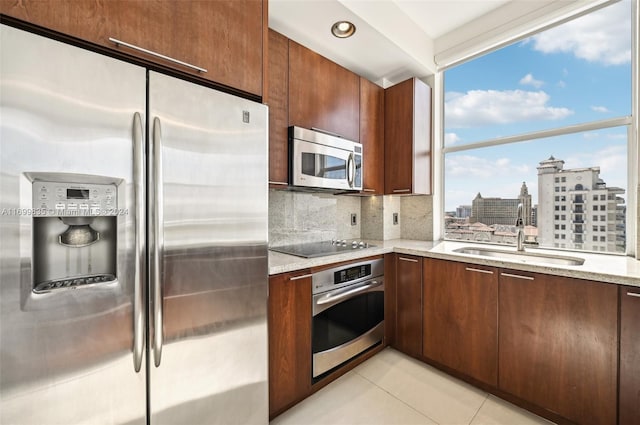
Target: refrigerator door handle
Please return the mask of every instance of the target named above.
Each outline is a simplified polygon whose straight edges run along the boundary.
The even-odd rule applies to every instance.
[[[137,374],[141,370],[145,344],[145,324],[144,297],[146,276],[145,263],[145,233],[146,229],[145,210],[145,150],[141,115],[137,111],[133,118],[133,176],[135,211],[135,256],[133,312],[134,316],[134,333],[133,350],[134,368]]]
[[[153,194],[153,202],[150,203],[150,209],[153,219],[153,258],[151,263],[152,309],[153,333],[152,337],[153,341],[152,345],[154,362],[156,367],[160,366],[161,360],[163,341],[163,298],[162,294],[163,248],[164,243],[163,226],[162,157],[162,143],[161,124],[160,120],[157,116],[153,122],[153,140],[150,152],[151,159],[150,182],[151,191]]]

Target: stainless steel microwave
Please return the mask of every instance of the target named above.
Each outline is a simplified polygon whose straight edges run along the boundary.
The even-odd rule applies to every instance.
[[[296,186],[310,188],[355,191],[362,191],[363,175],[362,159],[363,149],[362,144],[339,137],[314,130],[291,126],[289,130],[289,152],[290,156],[289,167],[291,185]]]

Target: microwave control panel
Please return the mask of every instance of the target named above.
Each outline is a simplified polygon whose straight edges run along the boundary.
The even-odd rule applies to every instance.
[[[64,183],[58,182],[34,181],[32,187],[34,216],[46,217],[51,216],[116,216],[118,211],[117,202],[117,188],[115,184]]]

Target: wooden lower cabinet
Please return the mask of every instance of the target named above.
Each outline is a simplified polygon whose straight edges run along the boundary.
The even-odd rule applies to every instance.
[[[441,260],[424,258],[423,263],[423,355],[427,358],[460,372],[472,378],[497,387],[498,321],[498,270],[494,268]]]
[[[309,270],[271,276],[269,282],[268,320],[269,336],[269,416],[273,417],[307,396],[311,390],[311,323],[312,315],[311,311],[312,299],[311,279]]]
[[[421,357],[422,351],[422,258],[413,256],[398,254],[396,257],[396,277],[395,281],[396,289],[396,322],[394,347],[403,352],[414,357]]]
[[[631,425],[640,424],[640,287],[630,287],[620,286],[620,334],[619,413],[619,425]]]
[[[594,425],[616,424],[616,419],[618,321],[618,289],[615,285],[576,279],[530,273],[501,270],[499,281],[499,389],[557,414],[577,423]]]

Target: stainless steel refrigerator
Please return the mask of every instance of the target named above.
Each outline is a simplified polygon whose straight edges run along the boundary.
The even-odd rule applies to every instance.
[[[0,424],[264,424],[268,423],[267,354],[267,107],[63,43],[1,25],[0,104]]]

